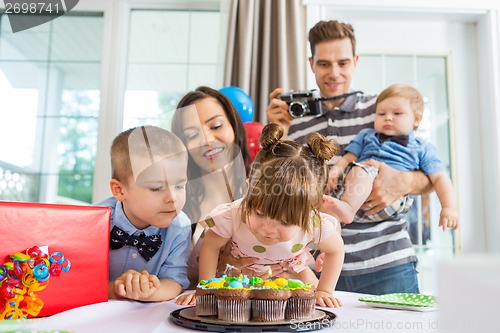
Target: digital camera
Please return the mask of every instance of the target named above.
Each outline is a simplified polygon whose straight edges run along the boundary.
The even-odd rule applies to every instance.
[[[291,116],[295,118],[303,117],[309,115],[317,115],[321,114],[321,110],[322,106],[320,99],[315,96],[314,90],[310,90],[306,91],[291,91],[280,94],[278,98],[286,102],[289,106],[288,110]]]

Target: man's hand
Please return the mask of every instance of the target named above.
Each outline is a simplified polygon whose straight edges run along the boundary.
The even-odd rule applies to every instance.
[[[284,91],[282,88],[277,88],[271,92],[269,96],[270,98],[270,102],[267,108],[266,107],[266,112],[269,122],[280,124],[284,129],[284,137],[286,137],[292,121],[293,119],[288,110],[288,104],[276,97]]]
[[[372,166],[378,169],[378,174],[373,183],[373,188],[371,193],[361,208],[365,210],[365,215],[370,215],[376,213],[385,208],[399,198],[411,192],[412,178],[412,172],[402,172],[395,169],[382,162],[374,160],[370,160],[362,163],[368,165]]]

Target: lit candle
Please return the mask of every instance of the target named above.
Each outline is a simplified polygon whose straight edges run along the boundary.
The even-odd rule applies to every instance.
[[[272,268],[270,267],[268,271],[268,277],[270,281],[272,278]]]

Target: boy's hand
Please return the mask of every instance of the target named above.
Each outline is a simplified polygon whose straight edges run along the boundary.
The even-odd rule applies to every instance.
[[[138,272],[134,270],[129,270],[124,273],[114,281],[115,290],[115,294],[122,297],[137,300],[147,300],[153,293],[157,291],[160,286],[160,282],[157,276],[151,275],[146,271]]]
[[[440,216],[439,225],[442,229],[444,231],[449,227],[454,229],[452,230],[456,230],[459,224],[459,217],[457,209],[449,207],[444,207],[441,211]]]
[[[120,275],[114,282],[113,280],[114,286],[114,292],[116,296],[126,298],[125,284],[125,280],[130,276],[136,275],[136,274],[140,275],[140,273],[134,270],[128,270]]]
[[[337,307],[341,307],[342,305],[339,299],[335,298],[331,293],[324,291],[320,290],[316,290],[316,305],[323,307],[331,307],[329,308]]]
[[[183,305],[196,305],[196,300],[195,293],[188,293],[190,294],[186,294],[178,296],[176,300],[175,299],[176,304]]]

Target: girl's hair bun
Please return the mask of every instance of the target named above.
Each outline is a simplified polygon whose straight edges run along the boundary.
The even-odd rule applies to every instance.
[[[326,161],[331,159],[339,150],[338,145],[332,140],[328,140],[322,135],[316,132],[313,132],[306,135],[305,140],[314,155]]]
[[[263,149],[269,149],[277,144],[283,136],[284,132],[283,128],[279,125],[275,123],[269,123],[263,128],[260,140],[260,145],[261,145]]]

